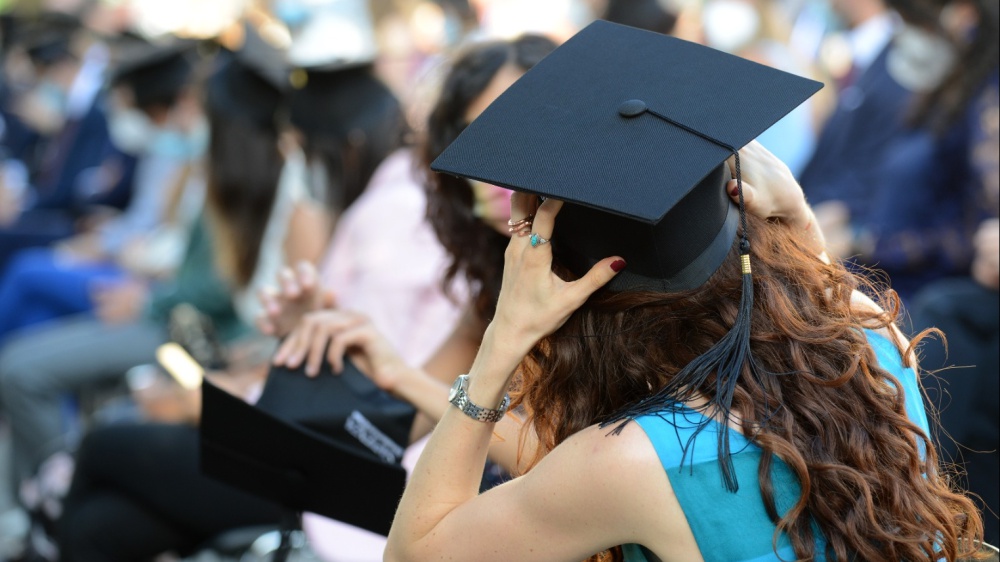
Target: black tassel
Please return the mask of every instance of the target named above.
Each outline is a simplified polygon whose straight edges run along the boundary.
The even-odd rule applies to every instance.
[[[691,443],[712,419],[717,419],[721,425],[718,435],[718,451],[724,484],[728,491],[735,493],[739,488],[730,448],[730,433],[729,423],[732,417],[731,408],[736,386],[744,366],[748,366],[753,377],[759,378],[758,370],[751,354],[750,343],[750,331],[754,297],[752,276],[750,264],[750,249],[738,151],[734,151],[736,176],[739,194],[739,208],[742,226],[740,245],[742,276],[742,290],[739,310],[734,324],[728,333],[708,350],[683,368],[663,389],[616,414],[613,418],[601,423],[602,428],[619,423],[612,433],[619,433],[629,421],[640,416],[667,412],[676,414],[686,407],[684,403],[692,400],[697,390],[702,389],[712,374],[716,374],[715,395],[704,408],[702,412],[706,419],[698,424],[690,440],[684,446],[685,456]]]

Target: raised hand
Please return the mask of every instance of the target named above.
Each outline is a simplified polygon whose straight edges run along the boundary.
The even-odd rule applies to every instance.
[[[562,205],[561,201],[550,199],[539,205],[535,196],[515,192],[511,200],[512,220],[534,215],[531,236],[512,236],[505,254],[503,281],[496,313],[491,328],[497,343],[508,346],[523,356],[541,339],[562,326],[572,313],[584,303],[591,294],[611,280],[625,265],[625,261],[617,257],[608,257],[594,265],[588,273],[578,280],[567,282],[552,272],[552,252],[547,240],[553,235],[556,217]]]
[[[764,219],[777,219],[805,233],[815,244],[817,251],[824,251],[826,244],[823,230],[806,201],[803,191],[786,165],[758,142],[753,141],[739,151],[744,204],[748,213]],[[725,187],[733,202],[739,202],[739,193],[737,189],[737,182],[734,178]],[[728,161],[731,173],[736,176],[735,157],[731,157]]]
[[[803,220],[806,207],[805,198],[801,188],[786,165],[755,140],[739,151],[740,156],[741,176],[744,188],[744,201],[748,212],[761,218],[774,218],[794,222]],[[727,186],[727,191],[734,200],[738,201],[737,185],[735,178]],[[731,157],[728,161],[732,175],[736,176],[735,157]]]

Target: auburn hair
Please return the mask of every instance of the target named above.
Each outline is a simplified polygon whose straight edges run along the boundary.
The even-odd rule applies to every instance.
[[[904,390],[896,378],[880,366],[863,330],[888,328],[899,314],[899,299],[889,290],[880,299],[885,313],[851,305],[856,288],[875,296],[874,286],[837,264],[824,264],[786,226],[749,216],[753,264],[752,355],[764,376],[754,377],[745,365],[738,381],[732,410],[742,429],[763,451],[758,472],[763,504],[779,532],[787,533],[798,559],[812,559],[817,555],[814,528],[822,532],[829,560],[955,560],[982,538],[982,520],[970,498],[954,490],[941,470],[929,436],[906,415]],[[727,333],[737,317],[741,284],[737,243],[712,279],[697,289],[673,294],[599,291],[558,330],[538,344],[522,365],[513,404],[522,406],[528,418],[525,428],[538,432],[538,450],[520,452],[529,467],[566,438],[588,426],[615,418],[615,414],[664,387],[671,377]],[[777,513],[770,468],[779,459],[789,466],[801,485],[801,497],[786,513]],[[713,375],[696,392],[712,399],[716,385]],[[908,366],[913,344],[901,353]],[[620,560],[620,548],[609,555]]]

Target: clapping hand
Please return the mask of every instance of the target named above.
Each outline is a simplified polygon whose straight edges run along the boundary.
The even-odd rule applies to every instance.
[[[278,337],[283,337],[290,333],[308,313],[319,310],[334,308],[336,303],[333,291],[323,290],[319,287],[319,276],[314,264],[302,261],[295,268],[283,267],[278,276],[278,287],[258,291],[258,297],[264,310],[257,320],[257,327],[263,334]]]

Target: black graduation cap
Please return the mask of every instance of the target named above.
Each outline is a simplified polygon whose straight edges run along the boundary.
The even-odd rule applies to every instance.
[[[677,19],[677,14],[669,9],[659,0],[608,0],[601,19],[650,31],[667,34],[673,30]]]
[[[205,381],[202,385],[203,405],[200,427],[201,437],[201,469],[208,475],[297,511],[313,512],[384,535],[388,532],[406,481],[406,473],[400,463],[415,413],[412,406],[392,398],[376,387],[347,359],[340,375],[333,375],[327,362],[316,378],[305,377],[304,373],[273,367],[262,395],[256,405],[250,405]]]
[[[299,86],[291,92],[289,101],[290,121],[307,135],[331,136],[345,139],[354,129],[371,130],[373,125],[386,122],[386,116],[399,113],[399,102],[385,84],[375,76],[370,65],[347,68],[327,69],[296,69],[293,74],[300,81]]]
[[[24,26],[18,30],[18,37],[30,58],[37,64],[46,65],[51,64],[72,56],[72,41],[75,34],[82,29],[82,24],[79,19],[71,15],[60,12],[46,12],[33,19],[26,21]]]
[[[115,85],[123,84],[132,89],[137,107],[145,108],[155,104],[172,105],[178,95],[191,81],[194,74],[197,42],[189,40],[171,39],[166,41],[154,43],[148,42],[132,43],[122,50],[118,63],[112,71],[110,77],[110,84]]]
[[[285,92],[288,86],[288,68],[280,51],[266,42],[251,26],[245,25],[242,46],[233,53],[220,55],[221,63],[206,84],[207,103],[214,111],[239,119],[244,119],[261,128],[275,129],[278,122],[277,116],[282,106]]]
[[[553,244],[590,261],[578,265],[584,268],[609,255],[622,255],[629,266],[612,282],[611,289],[641,286],[670,291],[697,288],[717,269],[734,240],[736,220],[722,185],[729,180],[723,162],[815,92],[821,84],[690,42],[599,20],[578,33],[523,76],[480,115],[431,165],[435,170],[569,202],[560,213]]]
[[[821,88],[818,83],[690,42],[604,21],[595,21],[545,58],[490,105],[431,165],[434,170],[568,202],[558,216],[552,242],[555,258],[581,276],[595,262],[611,255],[622,255],[628,266],[607,286],[611,290],[639,289],[671,292],[693,289],[705,283],[726,258],[739,236],[743,275],[740,313],[730,333],[681,371],[663,392],[621,414],[625,420],[683,398],[708,376],[718,373],[721,389],[711,406],[727,417],[737,377],[750,358],[749,331],[753,297],[749,233],[739,229],[742,212],[726,196],[725,185],[731,177],[725,160],[736,155],[737,180],[742,190],[737,151]],[[728,436],[720,432],[720,458],[728,459]],[[726,485],[734,490],[737,483],[725,466]]]

